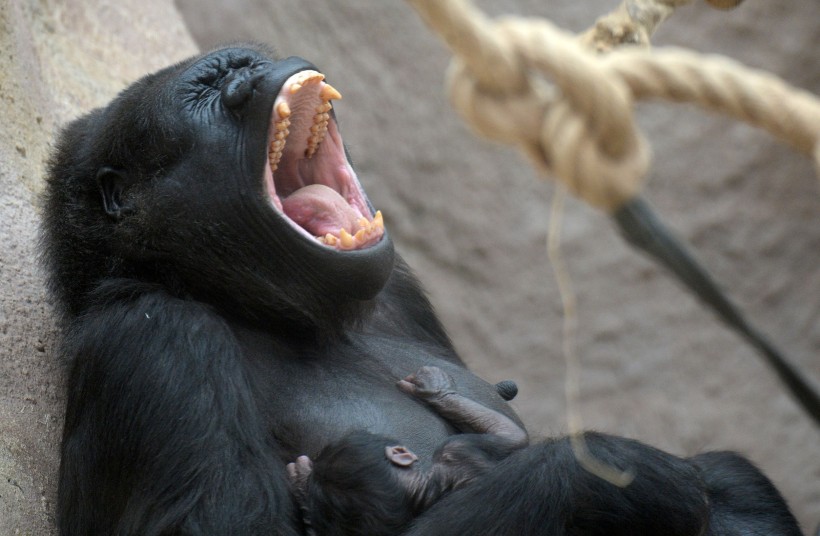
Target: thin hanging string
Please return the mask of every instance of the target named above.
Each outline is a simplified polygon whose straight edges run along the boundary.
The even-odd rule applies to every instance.
[[[565,399],[570,441],[575,456],[581,466],[589,472],[619,487],[626,487],[634,480],[635,474],[630,470],[622,471],[597,459],[589,450],[584,437],[582,419],[580,408],[580,383],[581,365],[577,350],[577,328],[578,324],[577,301],[570,274],[564,262],[561,247],[562,226],[565,200],[567,192],[563,186],[558,185],[553,194],[547,239],[547,250],[548,258],[553,270],[563,306],[562,349],[566,369],[565,376]]]

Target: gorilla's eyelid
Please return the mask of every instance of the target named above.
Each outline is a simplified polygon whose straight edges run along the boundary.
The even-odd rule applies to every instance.
[[[258,65],[251,56],[242,56],[240,57],[231,57],[227,58],[215,57],[208,62],[202,65],[197,65],[194,80],[199,83],[219,89],[223,81],[235,71],[245,68],[253,69]]]

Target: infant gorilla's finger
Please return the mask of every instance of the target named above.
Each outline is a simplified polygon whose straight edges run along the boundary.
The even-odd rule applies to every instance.
[[[412,383],[407,379],[415,379],[413,375],[407,377],[407,378],[403,380],[399,380],[396,384],[399,389],[404,392],[408,394],[414,395],[417,390],[417,386]]]
[[[286,469],[288,476],[289,477],[291,481],[295,480],[297,476],[296,464],[292,462],[286,465]]]

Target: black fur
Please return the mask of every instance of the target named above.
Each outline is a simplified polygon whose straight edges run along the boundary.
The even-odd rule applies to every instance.
[[[306,491],[306,508],[309,513],[310,524],[319,536],[388,536],[398,534],[409,525],[415,512],[411,498],[404,487],[398,482],[395,471],[385,457],[385,446],[397,444],[395,440],[382,436],[361,432],[354,432],[323,450],[315,460],[313,473]]]
[[[608,465],[635,474],[632,483],[621,488],[587,472],[577,461],[568,438],[547,441],[514,453],[478,481],[445,497],[420,518],[406,534],[410,536],[447,536],[455,534],[574,536],[602,535],[619,536],[665,535],[670,536],[801,536],[800,531],[784,500],[768,479],[748,461],[736,454],[725,452],[708,453],[689,459],[681,459],[633,440],[588,431],[584,436],[589,450],[596,459]]]
[[[315,461],[305,494],[304,507],[317,534],[340,536],[405,534],[423,536],[463,534],[572,536],[597,535],[626,536],[658,535],[673,536],[801,536],[784,500],[770,481],[746,459],[733,452],[710,452],[685,460],[633,440],[589,431],[583,436],[590,453],[597,461],[615,469],[631,473],[633,480],[622,488],[584,470],[576,459],[569,438],[554,439],[522,449],[490,435],[465,434],[451,437],[436,454],[437,462],[464,473],[465,484],[452,487],[446,478],[430,478],[417,488],[399,480],[384,454],[384,446],[397,444],[396,440],[359,431],[324,450]],[[419,516],[410,530],[404,531],[410,520],[429,509],[429,514]],[[441,458],[444,451],[450,451],[447,459]]]
[[[272,209],[262,183],[273,99],[289,75],[314,66],[296,57],[278,61],[263,47],[250,45],[219,50],[182,62],[137,81],[107,106],[72,122],[61,135],[50,167],[45,202],[43,246],[52,290],[63,314],[66,335],[63,352],[71,370],[59,486],[58,522],[62,535],[292,535],[301,529],[285,479],[285,463],[304,453],[311,456],[355,429],[397,438],[426,460],[454,431],[452,426],[422,404],[396,389],[395,382],[425,365],[436,365],[450,374],[460,390],[482,404],[519,421],[492,385],[471,374],[462,364],[414,277],[394,252],[388,236],[372,248],[340,254],[303,237]],[[662,457],[642,460],[644,485],[621,491],[599,482],[580,470],[565,449],[544,445],[506,459],[486,480],[440,502],[418,522],[422,534],[543,534],[546,526],[562,526],[568,519],[591,534],[627,534],[619,519],[653,530],[659,526],[647,514],[680,520],[684,528],[704,510],[683,484],[674,484],[676,471],[691,471]],[[757,472],[746,469],[732,482],[749,492],[715,501],[714,524],[749,524],[738,504],[764,487]],[[781,500],[772,500],[768,507],[779,514],[756,513],[753,522],[792,527],[793,520]],[[634,450],[606,441],[600,449],[614,464],[632,461]],[[708,486],[712,475],[737,469],[719,464],[701,469]],[[677,493],[666,497],[655,486],[661,482]],[[579,507],[578,499],[589,500],[589,511]]]

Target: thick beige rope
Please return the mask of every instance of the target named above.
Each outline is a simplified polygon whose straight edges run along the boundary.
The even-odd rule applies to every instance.
[[[408,0],[443,38],[455,55],[448,74],[448,86],[454,105],[474,129],[483,136],[520,147],[541,170],[555,176],[575,195],[610,214],[636,195],[649,165],[649,149],[634,120],[632,100],[655,98],[687,102],[757,125],[814,158],[820,174],[820,99],[791,87],[772,75],[750,69],[730,60],[681,50],[651,51],[633,46],[600,55],[589,49],[606,50],[621,43],[647,44],[650,33],[677,7],[692,0],[625,0],[620,9],[603,18],[580,40],[542,19],[510,18],[491,20],[466,0]],[[733,7],[740,0],[709,0],[718,7]]]
[[[675,9],[694,0],[624,0],[619,8],[605,16],[579,38],[563,32],[545,20],[514,18],[490,20],[467,0],[409,0],[433,29],[441,35],[455,56],[448,72],[448,86],[453,104],[480,135],[519,147],[542,171],[555,176],[571,193],[612,214],[637,195],[649,164],[649,148],[634,122],[632,100],[656,98],[695,104],[760,127],[813,157],[820,173],[820,102],[814,95],[794,89],[773,76],[749,69],[727,59],[679,50],[652,52],[634,45],[648,47],[651,34]],[[555,193],[547,247],[564,306],[564,353],[567,369],[566,397],[572,447],[582,467],[617,486],[627,486],[634,475],[603,464],[587,451],[578,404],[580,360],[575,349],[576,302],[569,275],[561,257],[560,228],[564,191],[560,186]],[[715,8],[732,8],[743,0],[708,0]]]
[[[620,6],[612,12],[598,19],[593,27],[580,36],[581,43],[587,47],[601,52],[610,50],[621,45],[628,44],[649,45],[649,38],[659,25],[671,15],[676,8],[690,3],[694,0],[624,0]],[[721,9],[730,9],[740,4],[743,0],[708,0],[712,6]]]

